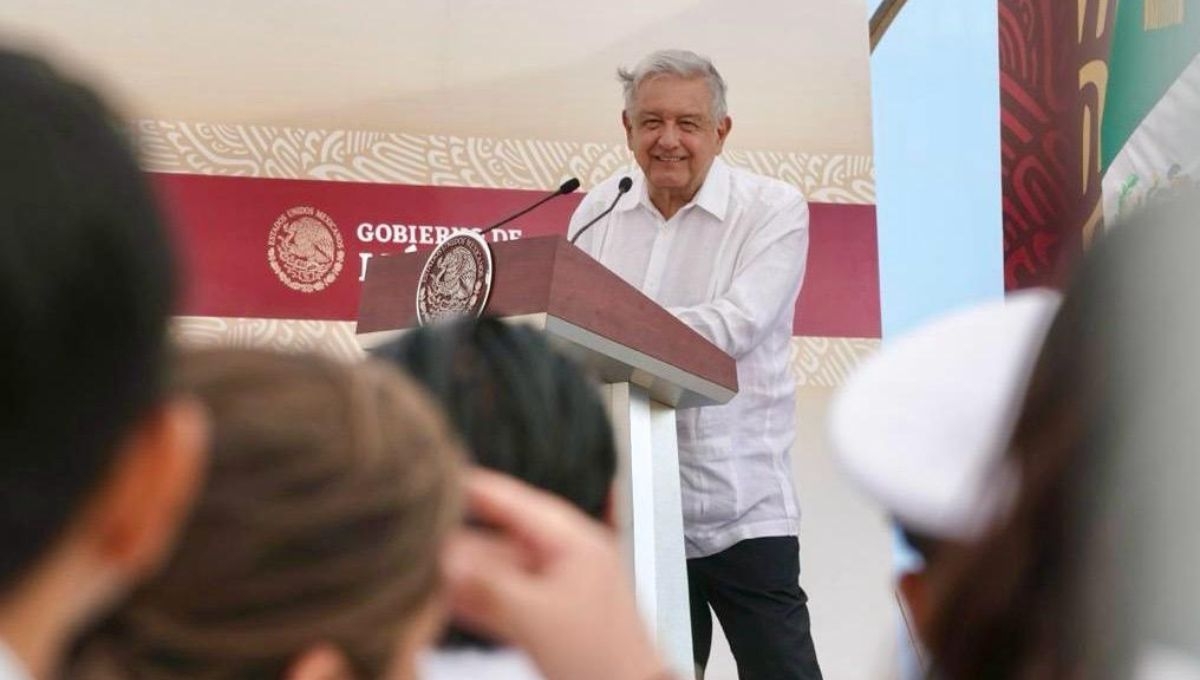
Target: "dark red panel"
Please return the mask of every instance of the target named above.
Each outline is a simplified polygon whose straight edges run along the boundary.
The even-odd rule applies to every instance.
[[[875,207],[871,205],[856,205],[812,203],[810,207],[810,252],[805,281],[797,304],[794,331],[795,335],[881,338],[881,316],[877,236]]]
[[[475,227],[486,225],[535,201],[542,194],[532,191],[151,173],[168,215],[177,228],[187,274],[182,314],[207,316],[353,320],[358,310],[362,256],[401,252],[410,247],[428,251],[437,240],[437,227]],[[881,331],[874,206],[812,204],[811,246],[806,283],[797,307],[796,334],[825,336],[878,337]],[[277,220],[290,209],[307,206],[324,213],[340,234],[343,271],[324,289],[307,292],[290,289],[272,269],[268,259],[268,239]],[[562,196],[489,236],[491,240],[564,233],[571,214],[583,195]]]
[[[1008,290],[1037,286],[1058,285],[1101,219],[1100,120],[1104,84],[1084,83],[1084,67],[1107,62],[1117,0],[1091,0],[1085,4],[1059,0],[998,0],[1005,285]]]

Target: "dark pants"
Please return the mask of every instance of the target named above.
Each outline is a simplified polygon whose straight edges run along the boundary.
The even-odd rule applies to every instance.
[[[740,680],[817,680],[822,677],[811,636],[806,594],[799,585],[798,541],[796,537],[768,537],[742,541],[715,555],[687,560],[690,597],[694,661],[701,670],[707,665],[712,639],[712,624],[709,607],[716,613],[735,659]]]

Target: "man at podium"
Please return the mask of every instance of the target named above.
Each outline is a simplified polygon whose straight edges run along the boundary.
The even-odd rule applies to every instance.
[[[799,511],[791,481],[790,449],[794,439],[794,382],[789,365],[793,312],[804,274],[808,245],[808,206],[800,192],[791,185],[731,167],[718,157],[732,124],[726,110],[724,81],[709,60],[690,51],[664,50],[649,54],[630,71],[619,69],[625,100],[622,117],[628,144],[640,168],[628,176],[616,175],[593,189],[572,216],[569,233],[582,249],[736,359],[740,393],[726,405],[680,410],[676,416],[694,659],[701,670],[708,661],[712,632],[710,605],[721,622],[742,679],[820,678],[804,591],[799,587],[798,528]]]

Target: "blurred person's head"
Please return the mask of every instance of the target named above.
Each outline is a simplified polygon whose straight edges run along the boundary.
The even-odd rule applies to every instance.
[[[1132,667],[1139,680],[1200,679],[1200,532],[1194,522],[1200,515],[1200,416],[1200,288],[1196,284],[1196,254],[1200,252],[1200,192],[1183,186],[1177,193],[1163,192],[1156,207],[1122,227],[1132,233],[1119,237],[1129,243],[1116,259],[1112,288],[1122,290],[1108,315],[1092,317],[1094,325],[1119,313],[1123,321],[1115,327],[1113,394],[1115,434],[1103,443],[1101,465],[1097,473],[1099,491],[1085,505],[1091,563],[1104,566],[1102,571],[1089,570],[1088,614],[1090,635],[1108,642],[1115,655],[1097,659],[1095,648],[1089,650],[1089,664],[1115,668]],[[1125,605],[1126,616],[1111,617],[1110,603]]]
[[[173,259],[165,228],[117,120],[91,89],[68,79],[40,60],[0,49],[0,317],[6,325],[0,337],[0,575],[0,638],[35,675],[51,674],[57,656],[73,631],[161,561],[199,478],[204,418],[189,401],[164,397],[167,316],[174,298]]]
[[[978,543],[948,562],[927,634],[938,674],[949,679],[1128,677],[1151,642],[1200,654],[1195,572],[1200,560],[1194,525],[1197,515],[1195,483],[1200,477],[1200,420],[1195,416],[1200,379],[1195,353],[1200,344],[1200,303],[1196,296],[1195,254],[1200,246],[1200,201],[1193,195],[1155,206],[1113,229],[1089,252],[1069,289],[1037,363],[1010,448],[1009,459],[1019,472],[1020,486],[1013,509]],[[1167,618],[1181,623],[1153,626]]]
[[[550,346],[542,332],[486,317],[481,319],[467,318],[411,330],[396,341],[377,349],[374,354],[399,364],[424,385],[443,407],[476,465],[506,473],[563,498],[592,517],[612,526],[612,489],[617,463],[611,426],[597,390],[572,360]],[[446,648],[490,648],[494,642],[453,626],[440,642]]]
[[[221,349],[185,354],[178,371],[179,388],[195,394],[212,412],[212,469],[175,553],[162,572],[137,590],[114,614],[83,639],[76,656],[74,678],[411,678],[415,654],[429,643],[441,628],[442,586],[438,564],[442,545],[459,519],[461,458],[457,443],[436,408],[413,382],[382,362],[345,364],[314,355]]]
[[[470,456],[479,465],[511,475],[566,499],[596,519],[611,521],[611,491],[617,464],[611,426],[597,389],[572,360],[550,346],[542,332],[523,326],[507,324],[493,318],[463,320],[415,329],[373,353],[401,365],[436,397],[466,444]]]
[[[935,570],[948,546],[965,545],[976,539],[1012,494],[1013,476],[997,470],[1006,448],[1024,391],[1047,328],[1059,304],[1060,295],[1047,289],[1033,289],[947,313],[891,341],[859,367],[839,390],[831,407],[829,426],[831,442],[844,472],[893,519],[908,544],[920,555],[920,563],[899,573],[897,586],[918,629],[928,616],[929,573]]]

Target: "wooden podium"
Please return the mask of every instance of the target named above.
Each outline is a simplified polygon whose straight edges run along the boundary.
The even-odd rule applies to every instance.
[[[693,676],[689,605],[682,525],[675,409],[725,403],[738,392],[735,360],[561,236],[549,236],[493,244],[494,279],[485,313],[541,328],[556,346],[582,364],[601,382],[614,427],[618,455],[617,504],[619,528],[631,565],[639,606],[656,637],[657,644],[681,676]],[[416,325],[416,286],[428,254],[415,253],[373,258],[363,286],[357,329],[359,341],[368,350]]]

